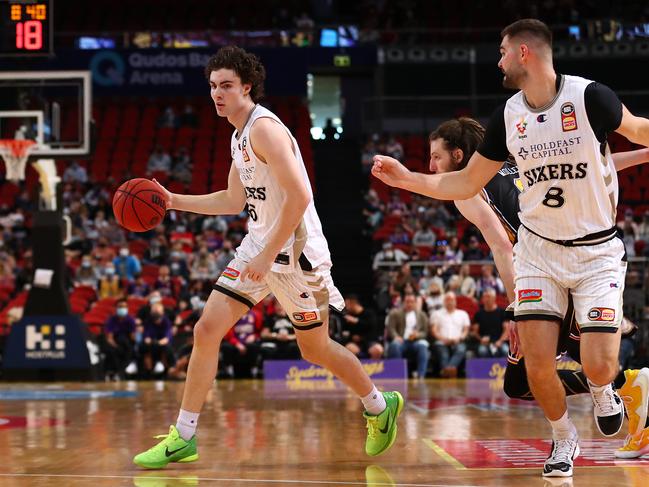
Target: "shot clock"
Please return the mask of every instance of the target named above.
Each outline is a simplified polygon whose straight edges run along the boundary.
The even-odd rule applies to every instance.
[[[53,34],[52,24],[53,14],[53,0],[0,0],[0,56],[52,55],[53,51],[53,44],[52,40]]]

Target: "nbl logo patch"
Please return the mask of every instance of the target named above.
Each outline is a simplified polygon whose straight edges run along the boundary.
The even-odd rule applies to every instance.
[[[542,289],[523,289],[518,291],[518,302],[519,304],[535,302],[542,302]]]
[[[231,280],[235,280],[239,277],[240,273],[238,270],[228,267],[227,266],[223,272],[222,271],[222,276],[226,278]]]
[[[297,312],[292,314],[292,316],[295,322],[302,323],[308,322],[310,321],[314,321],[318,319],[317,313],[315,312]]]
[[[588,318],[592,321],[603,321],[610,322],[615,320],[615,310],[610,308],[595,307],[590,309],[588,313]]]
[[[562,105],[560,110],[561,112],[562,129],[564,132],[576,130],[578,128],[577,123],[574,105],[570,102],[567,102]]]

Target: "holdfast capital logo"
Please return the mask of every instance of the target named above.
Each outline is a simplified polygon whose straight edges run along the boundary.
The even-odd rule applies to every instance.
[[[64,359],[66,346],[65,337],[65,325],[59,324],[53,326],[48,324],[36,325],[28,324],[25,329],[25,354],[26,358],[35,359]]]

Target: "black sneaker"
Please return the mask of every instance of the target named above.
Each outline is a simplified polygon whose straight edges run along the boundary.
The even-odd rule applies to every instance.
[[[573,474],[573,460],[577,458],[580,452],[578,442],[578,437],[576,436],[572,439],[553,440],[551,452],[544,465],[543,472],[543,477],[571,477]]]
[[[620,397],[610,384],[606,386],[598,387],[593,387],[589,381],[589,386],[594,405],[594,415],[597,427],[603,436],[614,436],[621,430],[624,419],[624,406]]]

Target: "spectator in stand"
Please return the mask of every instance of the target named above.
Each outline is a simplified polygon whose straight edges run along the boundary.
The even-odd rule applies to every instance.
[[[175,112],[173,106],[167,106],[162,113],[158,120],[158,127],[175,128],[177,125],[177,120]]]
[[[428,205],[425,215],[426,220],[435,228],[448,228],[451,217],[443,202],[433,199],[428,199],[427,203]]]
[[[644,241],[646,245],[645,249],[649,248],[649,208],[644,213],[642,222],[638,225],[637,236],[638,239]]]
[[[141,273],[141,265],[138,257],[130,254],[129,248],[125,245],[120,248],[119,255],[113,259],[113,264],[116,270],[117,275],[122,279],[125,279],[130,282],[134,282],[135,277]]]
[[[399,309],[395,309],[390,312],[387,319],[388,358],[400,358],[414,356],[417,363],[417,371],[413,376],[424,379],[427,370],[429,357],[429,347],[426,337],[428,333],[428,317],[421,311],[416,309],[417,304],[416,295],[408,294],[403,297],[403,306]]]
[[[101,276],[99,281],[98,296],[100,299],[107,298],[121,298],[123,294],[122,284],[120,278],[116,273],[115,266],[111,263],[104,267],[103,275]]]
[[[167,173],[171,172],[172,162],[170,155],[163,150],[165,149],[161,146],[157,146],[154,151],[150,156],[147,165],[147,174],[150,175],[154,172],[159,171]]]
[[[186,184],[191,183],[192,177],[192,168],[193,166],[188,152],[186,147],[180,147],[177,151],[173,162],[172,177],[177,180]]]
[[[116,313],[108,319],[104,327],[104,335],[103,352],[106,356],[105,367],[107,377],[123,378],[125,374],[132,375],[137,373],[137,363],[135,359],[135,342],[136,324],[134,318],[129,315],[127,302],[123,298],[117,302]]]
[[[397,245],[410,245],[410,236],[405,229],[403,225],[397,225],[394,229],[393,233],[387,238],[392,244]]]
[[[108,240],[104,237],[100,237],[97,242],[97,244],[92,250],[91,254],[97,264],[102,266],[108,263],[112,263],[116,255],[114,249],[108,245]]]
[[[295,26],[297,29],[309,31],[313,29],[315,25],[313,19],[309,16],[307,12],[302,12],[299,16],[295,18]]]
[[[14,257],[7,250],[3,249],[0,252],[0,286],[7,287],[13,287],[15,282],[14,271],[16,264]],[[1,243],[0,247],[2,247]]]
[[[435,233],[431,228],[429,223],[424,221],[419,223],[419,229],[416,231],[412,240],[413,245],[418,246],[424,246],[433,247],[437,241],[437,237]]]
[[[256,378],[259,370],[261,338],[260,334],[261,330],[261,319],[253,310],[249,310],[228,332],[223,339],[221,346],[221,351],[223,355],[223,362],[225,365],[226,374],[233,378],[236,370],[238,376],[252,377]]]
[[[202,244],[197,253],[194,253],[192,261],[190,278],[193,280],[200,279],[207,279],[216,280],[218,276],[217,272],[216,261],[213,254],[209,252],[206,244]]]
[[[394,136],[390,136],[386,144],[385,151],[386,154],[402,162],[404,155],[404,150],[402,145]]]
[[[178,118],[179,125],[182,127],[187,127],[196,128],[198,124],[198,119],[195,113],[192,105],[186,104],[181,115]]]
[[[636,257],[635,248],[635,242],[637,238],[638,232],[638,226],[631,218],[631,222],[627,218],[620,224],[617,225],[622,234],[622,238],[626,251],[627,257]]]
[[[260,337],[261,339],[261,351],[264,360],[292,360],[300,358],[300,352],[296,342],[295,331],[285,310],[280,303],[274,300],[274,311],[266,316]]]
[[[233,248],[231,240],[224,240],[223,244],[216,257],[215,275],[220,275],[227,266],[228,263],[233,259],[235,254]]]
[[[158,277],[154,284],[154,290],[158,292],[162,296],[175,296],[175,288],[174,283],[171,277],[170,269],[167,265],[163,265],[159,267]]]
[[[385,206],[380,199],[377,193],[374,189],[370,189],[365,198],[365,206],[363,210],[363,213],[367,220],[368,229],[370,234],[379,228],[383,220],[383,214],[385,210]]]
[[[484,259],[485,255],[483,251],[480,246],[480,242],[476,236],[470,236],[467,247],[464,253],[464,261],[479,261]]]
[[[427,289],[426,293],[424,297],[424,301],[430,317],[432,317],[432,313],[442,308],[443,304],[443,280],[439,277],[436,279],[431,281]]]
[[[433,252],[430,257],[430,260],[436,262],[449,262],[448,245],[448,240],[438,240],[435,247]],[[444,268],[443,272],[446,270]]]
[[[476,280],[470,275],[470,264],[463,264],[460,268],[458,276],[459,276],[461,281],[460,288],[460,294],[468,297],[475,298],[477,290]]]
[[[384,350],[379,338],[382,334],[382,331],[378,329],[376,315],[372,309],[366,308],[361,304],[357,295],[349,295],[345,300],[345,313],[343,317],[342,328],[342,344],[358,357],[367,357],[378,360],[383,356]]]
[[[163,235],[152,238],[148,247],[145,251],[143,259],[146,263],[148,263],[160,265],[166,262],[168,258],[168,248],[166,239]]]
[[[456,304],[456,298],[455,294],[451,292],[447,292],[444,296],[444,303],[443,308],[435,312],[432,317],[431,324],[431,332],[441,372],[441,377],[452,378],[457,377],[459,368],[465,357],[467,348],[465,343],[470,327],[470,321],[468,313],[465,311],[457,309]]]
[[[171,347],[172,333],[172,323],[166,315],[162,303],[156,303],[151,306],[151,311],[148,318],[143,323],[144,330],[140,347],[144,368],[147,373],[157,375],[163,374],[166,369],[174,365],[174,359]]]
[[[94,264],[91,255],[83,255],[80,267],[78,268],[74,277],[74,286],[89,286],[97,290],[98,288],[100,277],[100,273]]]
[[[169,269],[172,277],[178,277],[184,282],[189,281],[189,268],[187,264],[188,254],[182,250],[182,245],[179,243],[174,245],[174,248],[169,256]]]
[[[390,195],[390,197],[386,207],[386,211],[388,215],[404,215],[408,213],[408,208],[406,204],[401,200],[400,194],[398,190],[393,190]]]
[[[415,293],[418,289],[418,283],[416,279],[412,274],[410,264],[405,263],[400,266],[398,273],[395,278],[392,282],[392,293],[403,295],[405,292],[408,285]]]
[[[408,261],[409,257],[406,253],[399,249],[395,249],[392,243],[388,241],[383,243],[382,250],[375,255],[373,263],[373,270],[377,270],[379,268],[379,264],[383,262],[388,263],[394,263],[401,264]]]
[[[509,332],[508,327],[508,320],[505,319],[505,310],[499,307],[496,302],[497,295],[495,289],[489,288],[482,293],[482,308],[475,314],[471,328],[471,336],[477,343],[477,353],[479,357],[506,357],[509,351],[508,336]]]
[[[66,183],[75,183],[86,184],[88,181],[88,176],[85,167],[81,166],[77,161],[73,160],[68,166],[65,170],[63,176],[63,181]]]
[[[151,291],[151,286],[147,283],[142,275],[138,275],[134,282],[129,283],[127,287],[127,292],[129,296],[147,297]]]
[[[141,327],[149,318],[152,311],[154,305],[162,303],[162,297],[159,291],[153,291],[148,297],[148,303],[141,307],[138,311],[136,317],[136,324]],[[166,317],[172,322],[175,320],[175,314],[172,309],[163,308]]]
[[[493,264],[484,264],[481,269],[481,276],[477,282],[477,292],[480,296],[486,289],[490,288],[495,290],[499,294],[505,294],[505,289],[504,285],[502,281],[499,277],[495,275],[495,269]]]
[[[458,263],[462,262],[464,256],[463,252],[460,247],[459,239],[455,235],[450,239],[446,254],[447,260]]]

